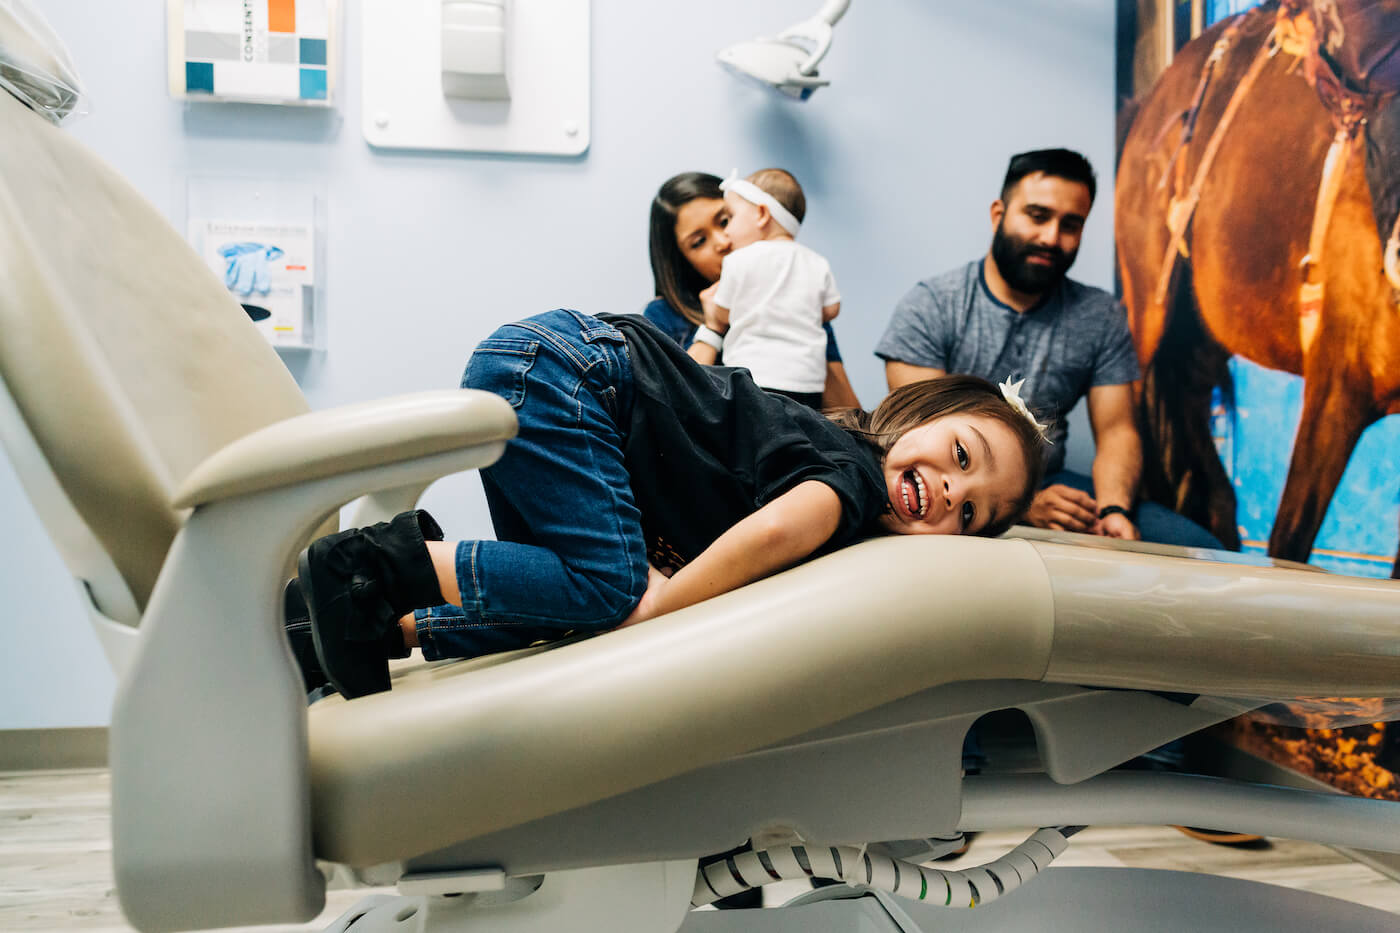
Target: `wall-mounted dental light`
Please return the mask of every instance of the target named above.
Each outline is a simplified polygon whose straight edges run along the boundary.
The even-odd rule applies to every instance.
[[[828,0],[817,15],[785,30],[772,38],[762,38],[736,43],[721,50],[717,55],[717,62],[736,77],[779,92],[796,100],[806,100],[816,88],[828,85],[831,81],[819,77],[817,67],[829,50],[832,39],[832,28],[845,13],[851,0]]]

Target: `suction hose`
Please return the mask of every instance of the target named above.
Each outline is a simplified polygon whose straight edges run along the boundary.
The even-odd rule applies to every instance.
[[[913,862],[872,853],[853,846],[824,847],[812,846],[778,847],[749,851],[703,866],[698,873],[691,906],[703,906],[724,897],[777,881],[826,878],[878,889],[903,897],[947,906],[969,908],[988,903],[1028,882],[1065,850],[1069,838],[1083,828],[1077,827],[1042,828],[1006,855],[983,866],[955,871],[936,870]]]

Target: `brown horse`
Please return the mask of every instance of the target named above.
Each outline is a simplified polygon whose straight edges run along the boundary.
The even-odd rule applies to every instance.
[[[1230,387],[1225,363],[1231,354],[1304,377],[1303,411],[1268,551],[1278,557],[1306,561],[1337,484],[1363,429],[1385,415],[1400,412],[1400,302],[1383,269],[1383,241],[1395,216],[1383,217],[1400,173],[1391,139],[1388,164],[1374,130],[1396,126],[1396,95],[1381,96],[1366,131],[1369,160],[1354,156],[1343,168],[1322,251],[1323,299],[1313,328],[1300,328],[1302,264],[1309,243],[1324,165],[1337,125],[1291,53],[1282,52],[1263,62],[1222,133],[1214,132],[1275,24],[1275,3],[1220,23],[1183,48],[1149,93],[1139,101],[1121,153],[1116,185],[1116,242],[1123,292],[1144,377],[1139,394],[1144,429],[1145,493],[1207,526],[1223,541],[1238,547],[1234,496],[1208,432],[1211,387]],[[1193,181],[1213,137],[1217,146],[1179,250],[1173,249],[1166,216],[1175,185],[1168,171]],[[1369,3],[1368,14],[1393,31],[1400,29],[1400,2]],[[1203,94],[1200,81],[1218,39],[1237,21]],[[1192,101],[1198,101],[1194,137],[1181,145]],[[1354,28],[1347,39],[1355,45],[1367,39]],[[1342,74],[1360,87],[1368,76],[1350,76]]]

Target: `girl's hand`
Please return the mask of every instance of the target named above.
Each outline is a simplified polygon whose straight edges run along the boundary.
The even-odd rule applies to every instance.
[[[718,305],[714,302],[714,295],[718,286],[718,281],[698,293],[701,302],[705,326],[719,334],[727,333],[728,325],[727,315],[721,318]]]
[[[648,582],[647,589],[638,605],[633,611],[618,627],[626,627],[652,618],[659,614],[656,610],[660,593],[669,581],[670,574],[649,565],[648,570]]]

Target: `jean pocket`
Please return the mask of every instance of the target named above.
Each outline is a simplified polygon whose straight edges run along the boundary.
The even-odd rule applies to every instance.
[[[482,342],[469,359],[462,381],[462,387],[483,390],[501,396],[515,409],[519,410],[525,399],[526,377],[535,362],[539,345],[538,341],[520,339],[492,338]]]

